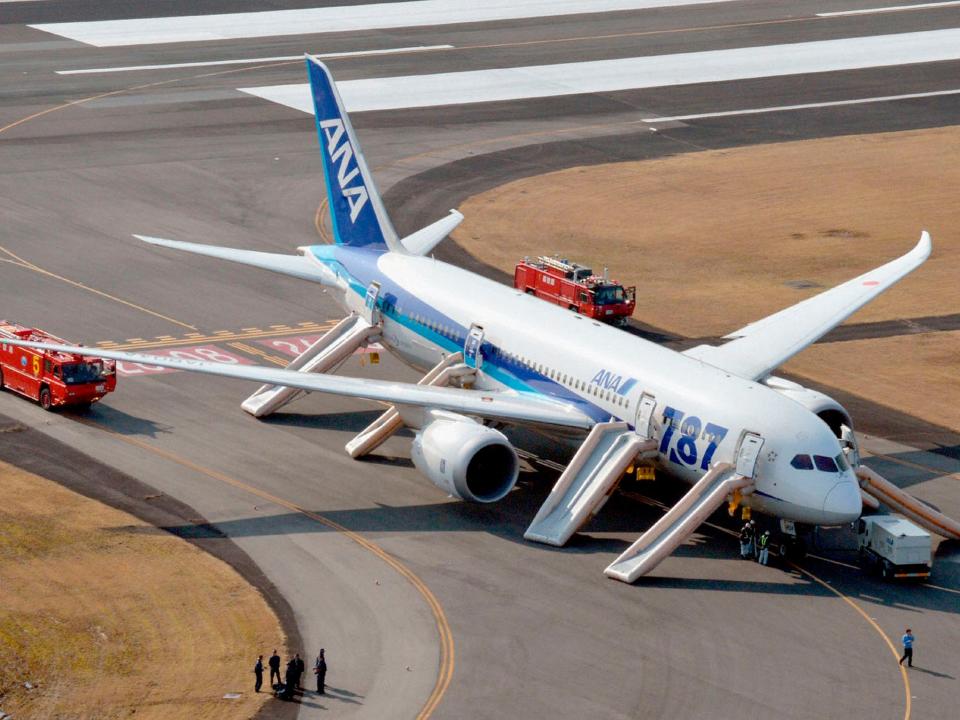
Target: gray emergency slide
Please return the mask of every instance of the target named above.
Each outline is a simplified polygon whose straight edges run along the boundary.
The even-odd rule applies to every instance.
[[[403,427],[403,420],[397,407],[392,405],[372,423],[347,443],[345,447],[349,455],[355,459],[370,453]],[[457,352],[444,358],[416,384],[438,387],[447,387],[453,382],[463,383],[473,378],[476,369],[463,364],[463,353]]]
[[[753,479],[735,472],[730,463],[719,463],[711,468],[677,503],[604,571],[608,577],[630,583],[649,572],[668,556],[718,508],[725,503],[728,495],[751,484]]]
[[[379,327],[373,326],[361,317],[351,314],[342,320],[287,365],[287,369],[302,372],[324,373],[333,371],[357,349],[372,341],[379,332]],[[283,386],[263,385],[240,405],[244,410],[258,418],[267,416],[293,400],[305,391]]]
[[[862,490],[894,510],[904,515],[931,532],[949,539],[960,539],[960,523],[946,516],[900,489],[865,465],[858,465],[856,471]]]
[[[558,480],[524,535],[529,540],[562,547],[576,531],[600,510],[615,488],[626,469],[640,454],[656,454],[657,441],[644,438],[629,429],[625,422],[609,422],[595,424],[590,433]]]

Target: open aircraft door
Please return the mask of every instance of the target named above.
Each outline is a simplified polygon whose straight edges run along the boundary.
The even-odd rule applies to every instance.
[[[741,440],[737,453],[736,470],[737,475],[747,478],[754,478],[757,461],[764,442],[762,437],[754,433],[746,432]]]
[[[476,369],[481,369],[483,359],[481,350],[484,336],[483,328],[477,325],[471,325],[471,327],[464,344],[463,356],[465,364],[469,367]]]
[[[654,396],[643,393],[638,404],[635,423],[635,432],[641,437],[647,439],[654,437],[654,433],[653,418],[656,407],[656,400]]]
[[[380,283],[373,280],[368,287],[364,300],[364,306],[361,315],[370,325],[375,326],[379,324],[379,310],[377,306],[377,302],[380,290]]]

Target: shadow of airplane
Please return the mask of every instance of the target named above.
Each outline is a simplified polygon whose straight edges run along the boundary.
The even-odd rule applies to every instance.
[[[118,434],[128,436],[142,436],[153,438],[173,431],[173,425],[164,424],[129,414],[107,404],[97,403],[87,409],[67,408],[59,411],[63,416],[80,421],[92,421],[109,428]]]

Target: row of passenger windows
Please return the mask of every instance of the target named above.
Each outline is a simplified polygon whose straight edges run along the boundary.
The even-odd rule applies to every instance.
[[[807,454],[797,454],[790,462],[791,466],[800,470],[813,470],[815,466],[817,470],[825,472],[841,472],[846,470],[850,467],[842,453],[833,458],[820,455],[815,455],[811,456]]]
[[[494,348],[494,354],[506,362],[521,366],[535,371],[569,388],[587,393],[622,407],[626,407],[630,404],[626,397],[618,395],[613,390],[602,389],[598,386],[541,364],[529,362],[526,358],[502,351],[500,348]],[[456,330],[445,325],[431,320],[417,313],[412,313],[409,317],[414,321],[444,336],[459,341],[459,335]],[[402,310],[397,309],[402,315]]]
[[[453,328],[442,323],[437,322],[419,314],[414,313],[409,316],[412,320],[425,327],[445,337],[455,340],[460,340],[460,334]]]
[[[533,363],[520,356],[515,356],[497,349],[496,353],[510,361],[532,370],[557,382],[571,389],[589,394],[619,406],[627,407],[629,403],[628,398],[618,395],[614,390],[603,389],[598,386],[539,363]]]

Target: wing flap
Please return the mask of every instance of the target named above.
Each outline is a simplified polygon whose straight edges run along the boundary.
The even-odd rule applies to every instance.
[[[508,421],[588,429],[595,423],[571,405],[538,396],[429,386],[407,383],[297,372],[292,370],[259,366],[238,365],[156,356],[95,348],[4,339],[6,344],[45,349],[55,351],[143,364],[295,388],[311,392],[316,392],[381,401],[395,404],[447,410],[463,414]]]
[[[911,251],[896,259],[833,288],[744,327],[726,336],[732,341],[722,346],[698,346],[684,353],[709,364],[745,378],[756,380],[762,378],[791,357],[820,338],[851,315],[918,267],[929,257],[932,247],[930,235],[924,230],[918,243]]]

